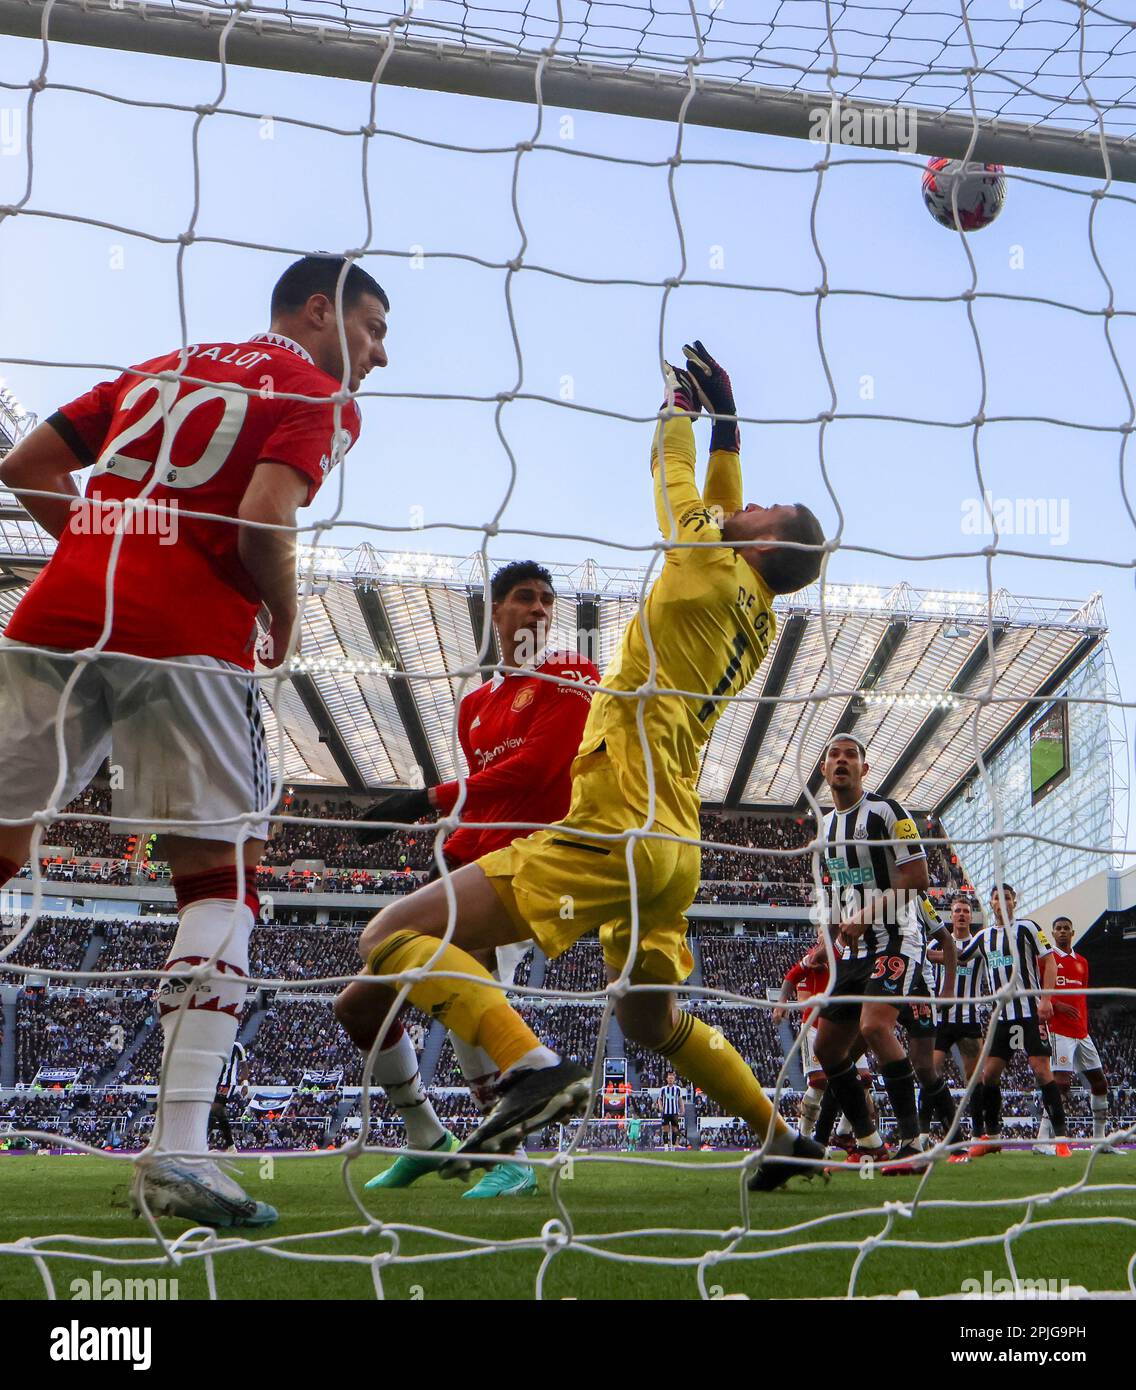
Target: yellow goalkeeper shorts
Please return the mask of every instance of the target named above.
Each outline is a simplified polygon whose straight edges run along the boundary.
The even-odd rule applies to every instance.
[[[565,820],[477,860],[515,922],[534,938],[549,958],[556,958],[587,933],[598,931],[606,964],[621,971],[632,947],[631,897],[626,842],[576,837],[568,827],[603,833],[618,833],[642,824],[642,818],[623,801],[606,750],[579,757],[575,765],[571,808]],[[700,847],[695,843],[651,839],[635,841],[633,865],[638,916],[638,941],[631,978],[635,982],[679,984],[690,975],[694,962],[686,941],[686,912],[694,899],[700,879]]]

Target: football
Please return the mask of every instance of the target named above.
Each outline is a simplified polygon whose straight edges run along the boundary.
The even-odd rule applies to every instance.
[[[928,162],[922,178],[923,199],[932,216],[943,226],[968,232],[982,229],[994,221],[1003,207],[1006,190],[1003,165],[971,162],[964,165],[963,161],[933,157]],[[956,224],[953,200],[957,192],[957,220]]]

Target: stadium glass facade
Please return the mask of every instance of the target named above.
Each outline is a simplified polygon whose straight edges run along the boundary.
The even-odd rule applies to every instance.
[[[940,819],[976,891],[984,898],[999,874],[1016,888],[1024,910],[1050,899],[1111,866],[1114,843],[1115,749],[1107,704],[1085,703],[1110,696],[1108,653],[1099,647],[1054,697],[1068,700],[1069,775],[1033,805],[1030,769],[1030,726],[1027,722],[988,764],[990,781],[1001,808],[1003,841],[996,847],[994,807],[987,782],[977,773],[964,791],[945,807]]]

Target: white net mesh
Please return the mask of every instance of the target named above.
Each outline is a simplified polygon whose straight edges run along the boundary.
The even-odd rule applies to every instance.
[[[37,266],[106,247],[170,305],[185,349],[203,316],[240,303],[257,257],[335,247],[376,272],[433,274],[435,321],[406,332],[425,369],[404,389],[358,393],[411,463],[387,467],[385,506],[358,483],[359,451],[338,470],[302,533],[302,651],[279,676],[263,672],[275,794],[292,779],[335,787],[347,765],[365,786],[412,781],[423,760],[404,720],[408,694],[439,778],[464,775],[454,735],[456,706],[494,659],[484,605],[477,645],[459,586],[411,581],[487,577],[491,551],[541,547],[567,568],[592,546],[614,556],[606,582],[593,569],[574,586],[603,605],[596,660],[603,666],[657,574],[665,543],[623,537],[623,497],[590,512],[569,503],[628,455],[638,484],[662,361],[690,322],[750,321],[765,344],[762,390],[743,391],[742,428],[829,504],[830,551],[817,593],[780,605],[781,641],[800,678],[775,689],[763,679],[730,701],[705,753],[700,787],[707,799],[818,811],[815,760],[829,734],[850,722],[886,763],[888,792],[922,810],[944,805],[966,781],[987,807],[984,821],[957,799],[938,843],[999,882],[1038,862],[1037,900],[1125,856],[1114,813],[1127,788],[1115,731],[1126,707],[1110,667],[1069,693],[1068,682],[1104,636],[1099,595],[1068,603],[1011,599],[999,568],[1059,563],[1103,588],[1129,580],[1132,512],[1124,465],[1135,410],[1124,366],[1130,346],[1124,142],[1130,134],[1136,24],[1097,5],[840,6],[788,1],[758,7],[429,3],[400,10],[336,5],[0,5],[4,27],[44,42],[9,44],[0,216],[7,263]],[[1130,1247],[1130,1220],[1063,1209],[1133,1191],[1093,1170],[993,1198],[936,1195],[937,1162],[902,1199],[876,1196],[779,1226],[758,1210],[745,1182],[760,1151],[714,1159],[698,1171],[739,1177],[732,1227],[667,1222],[615,1231],[574,1216],[574,1167],[613,1163],[690,1173],[684,1160],[602,1155],[603,1119],[563,1132],[564,1151],[530,1159],[548,1178],[556,1216],[511,1239],[385,1219],[360,1195],[361,1157],[394,1147],[367,1142],[372,1095],[363,1079],[358,1136],[342,1154],[352,1225],[253,1238],[219,1233],[37,1236],[0,1246],[0,1256],[34,1263],[50,1295],[59,1267],[204,1267],[213,1298],[238,1252],[368,1270],[379,1296],[390,1273],[537,1252],[536,1296],[562,1258],[687,1271],[691,1289],[708,1298],[731,1266],[847,1252],[847,1293],[862,1293],[864,1262],[880,1253],[990,1246],[1017,1279],[1016,1254],[1038,1227],[1099,1225]],[[911,191],[919,162],[904,154],[792,145],[687,123],[713,82],[738,87],[748,100],[801,92],[803,111],[837,98],[960,118],[987,159],[1004,121],[1036,128],[1039,150],[1062,136],[1081,181],[1010,171],[1010,194],[1051,220],[998,258],[927,223]],[[992,777],[999,740],[1030,700],[1096,712],[1094,818],[1005,817],[1006,788]],[[89,284],[92,332],[42,320],[14,286],[8,371],[49,402],[137,359],[113,312],[117,291]],[[67,812],[56,795],[36,822],[30,910],[0,953],[14,978],[145,986],[162,977],[159,960],[108,968],[26,951],[36,942],[66,955],[67,932],[45,921],[47,827],[94,822],[125,830],[105,806]],[[581,139],[544,90],[567,66],[575,83],[631,78],[641,91],[679,84],[672,125],[621,136],[605,123]],[[439,88],[468,89],[453,47],[497,73],[526,72],[532,112],[484,112],[485,136],[467,105],[434,112],[384,82],[430,83],[399,64],[434,45]],[[1024,458],[1048,481],[1069,457],[1109,500],[1068,534],[1007,522],[1000,495],[1021,496]],[[632,990],[626,973],[611,987],[516,986],[520,999],[570,999],[598,1090],[617,999]],[[486,473],[476,506],[459,516],[424,496],[412,460],[421,443]],[[424,541],[423,530],[477,541],[472,562],[371,551],[375,534]],[[702,984],[680,992],[730,1034],[731,1006],[763,1018],[773,1006],[761,995]],[[265,65],[337,72],[358,52],[370,76],[363,85],[248,75],[260,42]],[[353,588],[380,583],[393,646],[384,652],[341,588],[345,566]],[[56,40],[210,55],[214,69],[90,55]],[[1,517],[8,570],[51,549],[12,509]],[[319,1010],[354,967],[312,972],[278,1007]],[[969,564],[971,592],[907,588],[908,567]],[[914,1239],[900,1228],[919,1214],[973,1212],[974,1233]],[[852,231],[878,204],[878,177],[896,179],[911,207]],[[89,183],[81,169],[81,112],[97,112],[99,177]],[[769,1085],[780,1103],[798,1069],[799,1035]],[[919,505],[878,518],[882,491],[912,491]],[[307,679],[339,736],[333,749],[303,693]],[[123,1038],[136,1029],[140,998],[114,1003]],[[214,180],[227,149],[249,182]],[[878,689],[871,665],[885,641],[893,661]],[[800,862],[798,846],[762,850],[773,862]],[[254,971],[252,986],[281,993],[281,977]],[[552,458],[564,471],[553,486],[534,460]],[[116,121],[130,158],[104,143]],[[238,142],[259,139],[255,175]],[[277,814],[277,823],[319,825],[316,816]],[[935,524],[963,500],[962,526]],[[898,1265],[884,1292],[912,1283]],[[419,225],[462,237],[432,242]],[[49,1141],[50,1125],[14,1131]],[[954,1130],[936,1154],[965,1147]],[[737,848],[708,836],[707,855]],[[651,820],[622,836],[629,851]]]

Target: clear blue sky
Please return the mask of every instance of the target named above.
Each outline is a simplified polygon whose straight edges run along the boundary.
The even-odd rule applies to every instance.
[[[572,139],[561,139],[561,110],[546,110],[543,138],[557,147],[522,156],[518,202],[529,239],[524,262],[594,278],[652,280],[651,287],[581,285],[526,271],[512,280],[526,389],[558,400],[569,377],[575,406],[649,416],[659,402],[660,281],[682,267],[664,166],[643,168],[579,157],[585,152],[662,162],[674,151],[674,126],[574,112]],[[768,419],[814,416],[830,405],[815,338],[815,297],[722,288],[725,281],[809,291],[820,282],[808,221],[818,146],[690,127],[684,155],[778,166],[783,172],[686,165],[675,177],[690,277],[717,282],[671,293],[663,332],[668,353],[698,335],[732,371],[741,413]],[[391,294],[390,368],[367,383],[381,392],[495,394],[517,382],[501,270],[441,258],[412,269],[411,247],[504,261],[521,245],[509,200],[515,155],[455,153],[380,135],[368,145],[374,247],[393,253],[364,262]],[[124,365],[178,345],[176,248],[69,221],[20,216],[0,224],[0,339],[8,356]],[[1068,543],[1028,535],[1007,542],[1038,557],[995,560],[994,583],[1016,593],[1083,598],[1102,590],[1124,697],[1136,691],[1132,573],[1098,563],[1136,556],[1136,531],[1119,494],[1119,437],[1029,423],[985,426],[979,440],[987,484],[996,497],[1052,498],[1068,507]],[[639,565],[654,534],[647,465],[650,428],[551,403],[513,402],[502,417],[520,472],[503,524],[526,530],[589,533],[597,542],[503,538],[494,553]],[[202,124],[199,234],[333,252],[363,243],[362,139],[314,132],[213,115]],[[191,116],[48,90],[36,101],[34,206],[172,236],[188,228],[193,205]],[[427,522],[482,523],[496,510],[511,478],[490,404],[363,398],[364,435],[346,464],[343,517],[403,527],[420,506]],[[839,421],[826,432],[826,456],[850,543],[905,552],[973,550],[986,542],[962,531],[963,505],[978,495],[969,431],[875,422]],[[830,296],[821,317],[840,410],[962,420],[977,408],[979,376],[965,306]],[[919,159],[865,165],[848,149],[823,181],[817,229],[832,286],[911,295],[957,295],[970,281],[959,238],[933,224],[920,202]],[[1050,415],[1097,425],[1122,423],[1128,413],[1099,319],[1042,306],[985,301],[976,308],[989,381],[987,414]],[[1015,180],[999,222],[970,239],[982,288],[1102,307],[1107,295],[1088,248],[1089,199]],[[291,255],[197,244],[183,258],[190,341],[240,338],[265,327],[268,291]],[[379,94],[377,124],[422,139],[486,147],[533,137],[535,107],[388,88]],[[218,67],[55,45],[48,77],[147,100],[193,104],[218,98]],[[832,531],[837,518],[818,469],[818,425],[746,425],[742,448],[748,498],[807,501]],[[369,90],[361,85],[230,67],[225,105],[357,128],[368,120]],[[847,552],[833,557],[830,580],[983,590],[984,562],[976,558],[919,563]],[[1123,309],[1133,307],[1135,207],[1110,203],[1097,214],[1097,247]],[[43,415],[102,375],[96,370],[2,365],[0,370],[25,405]],[[0,37],[0,61],[9,82],[35,75],[40,45]],[[26,165],[21,153],[0,155],[0,203],[21,197]],[[431,530],[416,547],[463,555],[475,549],[475,536]],[[1136,364],[1133,321],[1112,324],[1122,363]],[[410,549],[411,537],[371,532],[374,543]],[[326,486],[311,515],[333,511],[337,490]],[[343,524],[329,540],[350,545],[361,533]],[[861,400],[861,378],[871,376],[875,399]]]

